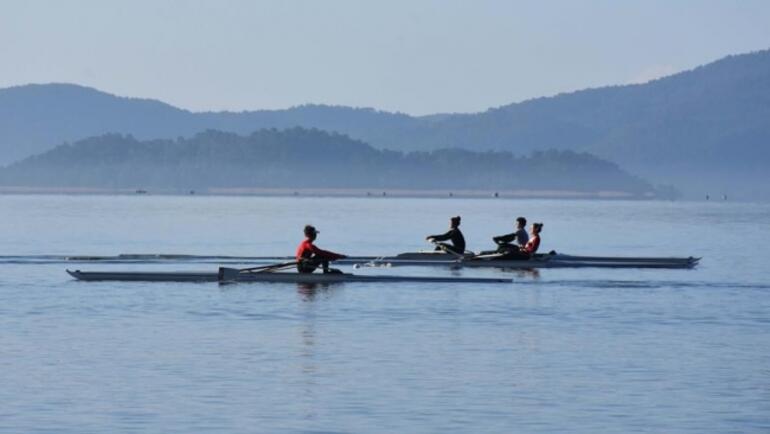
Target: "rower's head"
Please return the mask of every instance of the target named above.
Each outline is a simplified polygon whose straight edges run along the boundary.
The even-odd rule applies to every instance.
[[[538,234],[541,232],[543,225],[543,223],[533,223],[532,226],[532,233],[534,234]]]
[[[522,229],[526,227],[527,222],[526,218],[522,217],[518,217],[516,220],[518,229]]]
[[[451,218],[450,219],[450,224],[451,228],[455,228],[459,227],[461,221],[461,217],[460,216],[456,216]]]
[[[304,228],[304,234],[307,238],[311,240],[311,241],[316,239],[318,233],[319,233],[314,226],[310,225],[306,225]]]

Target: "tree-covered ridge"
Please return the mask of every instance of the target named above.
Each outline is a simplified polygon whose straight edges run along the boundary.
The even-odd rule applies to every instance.
[[[109,133],[131,134],[138,139],[189,137],[207,128],[247,135],[260,128],[286,129],[298,126],[338,132],[380,148],[407,152],[459,148],[475,151],[508,151],[520,156],[553,148],[588,153],[609,160],[658,184],[672,184],[694,195],[727,193],[732,197],[770,197],[770,126],[770,49],[726,58],[694,69],[643,84],[603,87],[529,100],[471,114],[443,114],[417,117],[362,108],[319,105],[305,105],[284,110],[194,113],[152,100],[118,97],[84,87],[64,84],[34,85],[0,89],[0,166],[52,148],[56,144]]]
[[[641,195],[653,191],[649,184],[624,172],[616,165],[587,154],[568,151],[535,152],[528,156],[519,156],[503,151],[476,152],[458,149],[446,149],[408,153],[376,149],[369,145],[340,134],[311,129],[294,128],[286,130],[263,129],[246,136],[210,130],[186,139],[140,141],[129,135],[109,134],[61,145],[42,154],[28,158],[0,171],[0,180],[4,185],[29,186],[121,188],[157,188],[190,189],[251,187],[258,188],[388,188],[411,189],[510,189],[588,191],[620,191]]]

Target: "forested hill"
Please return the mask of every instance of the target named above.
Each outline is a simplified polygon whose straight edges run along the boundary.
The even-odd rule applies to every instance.
[[[246,136],[209,130],[187,139],[140,141],[130,136],[109,134],[63,145],[0,170],[0,184],[7,186],[129,188],[197,189],[216,188],[391,188],[397,189],[550,190],[587,192],[614,191],[649,197],[653,190],[649,184],[622,171],[614,164],[586,154],[563,151],[539,152],[527,157],[519,157],[507,152],[476,152],[454,149],[407,153],[377,149],[343,135],[316,130],[294,128],[287,130],[263,129]]]
[[[617,163],[626,170],[661,184],[670,183],[690,192],[733,193],[740,190],[746,195],[770,196],[770,123],[770,49],[747,54],[730,56],[710,64],[644,84],[597,88],[512,104],[479,113],[416,117],[367,109],[311,105],[272,111],[193,113],[156,101],[118,97],[84,87],[63,84],[22,86],[0,90],[0,165],[49,149],[60,143],[108,133],[131,134],[138,139],[189,137],[208,128],[245,134],[260,128],[286,128],[300,126],[338,132],[366,142],[377,148],[406,151],[460,148],[476,151],[503,150],[523,155],[535,150],[564,149],[590,153]]]
[[[195,113],[177,108],[157,100],[120,97],[86,87],[70,84],[34,84],[0,89],[0,166],[7,164],[52,148],[58,144],[110,133],[129,134],[141,140],[164,138],[188,137],[208,129],[247,134],[262,128],[284,129],[299,126],[338,132],[369,142],[372,136],[381,137],[380,142],[392,143],[391,137],[421,125],[419,118],[367,109],[336,106],[307,105],[284,110],[263,110],[247,112],[207,112]]]

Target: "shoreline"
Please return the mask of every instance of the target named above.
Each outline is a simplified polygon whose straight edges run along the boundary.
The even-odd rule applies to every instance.
[[[204,196],[241,196],[276,197],[324,197],[399,198],[482,198],[503,199],[507,198],[526,199],[591,199],[652,200],[661,198],[649,193],[642,195],[620,191],[591,191],[545,190],[477,190],[459,189],[455,190],[405,189],[328,188],[209,188],[200,190],[125,188],[56,187],[0,186],[0,194],[80,195],[128,195],[141,196],[145,195]]]

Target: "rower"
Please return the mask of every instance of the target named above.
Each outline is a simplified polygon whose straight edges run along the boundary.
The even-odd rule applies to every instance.
[[[504,235],[493,237],[493,241],[498,245],[497,253],[506,253],[512,251],[520,250],[520,248],[526,246],[529,240],[529,237],[526,230],[527,220],[523,217],[518,217],[516,220],[516,231],[512,233]]]
[[[540,243],[540,235],[543,225],[542,223],[533,223],[531,229],[529,240],[525,245],[515,250],[510,251],[501,256],[499,259],[514,260],[527,260],[532,258],[538,250]]]
[[[305,240],[300,243],[296,252],[297,266],[298,273],[312,273],[319,265],[322,266],[323,273],[341,273],[340,270],[329,268],[329,262],[334,260],[346,258],[348,256],[329,251],[323,250],[315,246],[313,242],[317,237],[318,232],[313,225],[305,225],[304,230]]]
[[[461,220],[461,216],[455,216],[450,219],[450,229],[446,233],[438,235],[431,235],[425,238],[431,242],[436,242],[436,250],[439,251],[445,251],[459,255],[463,255],[465,251],[465,241],[462,233],[459,228]],[[451,244],[437,242],[437,241],[445,241],[447,240],[451,241]]]

